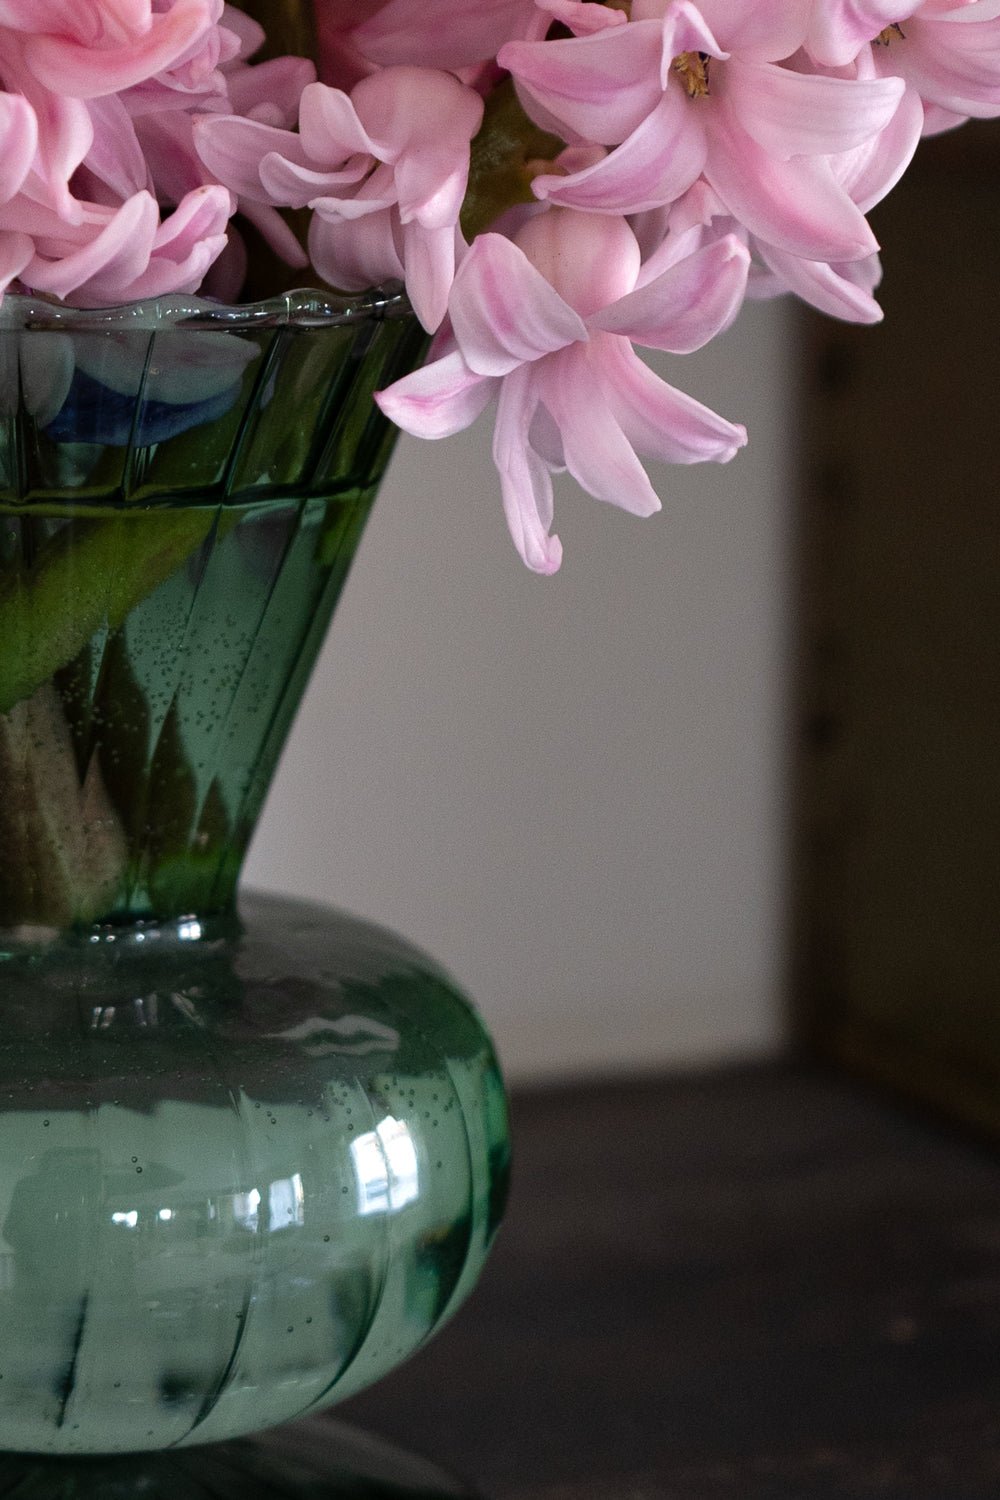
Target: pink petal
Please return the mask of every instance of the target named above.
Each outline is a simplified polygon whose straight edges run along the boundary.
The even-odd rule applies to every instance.
[[[883,312],[872,295],[873,288],[878,282],[880,271],[877,255],[865,260],[850,262],[838,267],[789,255],[770,246],[760,245],[759,252],[763,261],[773,274],[777,284],[770,295],[791,291],[809,304],[830,316],[861,324],[875,324],[882,320]]]
[[[236,36],[239,44],[239,58],[244,59],[251,57],[263,46],[266,39],[265,30],[260,23],[232,4],[227,4],[224,11],[224,23],[227,29]]]
[[[34,255],[34,243],[27,235],[14,231],[0,230],[0,295],[11,282],[20,276]]]
[[[838,174],[843,185],[863,214],[867,213],[896,185],[911,161],[924,129],[925,113],[915,89],[907,88],[899,107],[888,126],[876,137],[838,164]]]
[[[992,6],[984,6],[980,0],[936,16],[929,5],[905,28],[906,38],[898,49],[901,71],[924,100],[958,115],[989,119],[1000,113],[1000,20]],[[886,62],[893,63],[891,46]]]
[[[650,515],[661,508],[659,500],[629,440],[612,411],[604,390],[605,383],[600,369],[605,345],[616,341],[601,339],[599,350],[570,349],[547,360],[539,369],[542,399],[560,431],[567,470],[592,497],[611,503],[637,515]]]
[[[101,40],[104,26],[95,0],[0,0],[0,25],[25,32],[48,32],[73,38],[89,45],[97,44]]]
[[[455,275],[455,231],[453,226],[428,229],[418,223],[403,224],[402,239],[406,289],[418,319],[428,332],[435,332],[441,324],[448,310],[449,295]]]
[[[99,278],[88,284],[86,291],[86,301],[89,305],[122,300],[123,296],[130,301],[176,294],[192,294],[198,290],[212,264],[225,247],[226,236],[222,234],[202,239],[192,246],[183,261],[175,261],[171,257],[154,255],[145,270],[122,290],[113,279],[106,283]],[[78,292],[76,300],[83,301]]]
[[[877,243],[863,215],[839,182],[828,158],[797,158],[779,163],[729,121],[721,109],[712,113],[709,152],[704,174],[730,214],[761,239],[805,258],[838,262],[867,257],[878,249]]]
[[[679,54],[691,52],[704,54],[708,58],[723,60],[729,56],[717,39],[712,27],[706,19],[704,6],[688,0],[670,0],[664,13],[658,0],[654,0],[652,9],[662,16],[662,50],[660,70],[660,81],[663,89],[680,87],[674,72],[674,60]],[[647,8],[640,3],[638,7],[633,3],[632,15],[634,23],[642,18]]]
[[[922,134],[924,138],[952,130],[966,122],[968,116],[963,113],[958,113],[944,108],[929,101],[923,101],[924,119]]]
[[[558,538],[549,535],[553,504],[551,473],[546,463],[530,446],[529,434],[539,399],[535,371],[529,367],[516,370],[502,380],[493,443],[493,458],[498,471],[505,514],[512,539],[523,560],[532,571],[548,575],[558,570],[562,559],[562,547]]]
[[[84,160],[93,143],[94,133],[88,106],[80,100],[61,97],[37,86],[33,78],[23,92],[36,113],[38,128],[38,151],[35,168],[47,188],[56,211],[65,219],[79,219],[79,209],[69,189],[69,181]]]
[[[33,163],[38,142],[38,127],[36,114],[26,100],[19,96],[0,92],[0,202],[7,202],[19,191]]]
[[[646,456],[670,463],[687,464],[709,461],[728,462],[747,441],[746,428],[727,421],[697,401],[661,380],[632,350],[626,340],[610,337],[601,346],[599,367],[604,398],[628,442]]]
[[[226,74],[226,82],[230,105],[234,114],[246,116],[262,104],[277,112],[282,118],[272,122],[291,129],[297,122],[300,101],[304,90],[315,81],[315,66],[307,59],[295,57],[279,57],[251,66],[240,67]]]
[[[308,258],[297,238],[276,209],[269,205],[256,202],[248,198],[240,198],[239,203],[240,211],[244,218],[256,228],[264,240],[279,257],[292,268],[304,268],[308,263]]]
[[[827,0],[737,0],[697,0],[698,8],[706,23],[729,50],[747,60],[769,62],[787,58],[797,51],[804,41],[810,16],[815,3],[825,4]]]
[[[408,64],[456,70],[493,57],[506,40],[522,34],[536,14],[534,0],[392,0],[353,31],[353,42],[368,59],[381,65]]]
[[[261,181],[260,168],[262,160],[269,154],[279,155],[291,162],[303,163],[302,147],[299,138],[292,132],[235,116],[203,115],[193,121],[194,141],[199,156],[214,178],[242,198],[265,202],[269,196]]]
[[[318,83],[306,87],[302,94],[299,117],[302,147],[309,164],[328,170],[358,154],[377,155],[377,147],[361,123],[352,99],[341,90]]]
[[[324,172],[300,165],[275,151],[264,156],[259,165],[260,182],[270,202],[284,207],[300,208],[319,200],[340,204],[339,190],[358,186],[370,169],[371,159],[367,157],[353,157],[342,170]],[[393,201],[391,197],[385,200],[384,206]]]
[[[94,138],[85,160],[86,169],[107,186],[118,200],[122,200],[143,189],[153,187],[143,150],[136,135],[135,128],[121,99],[113,95],[91,101],[88,107],[94,129]]]
[[[539,7],[564,25],[577,36],[587,35],[627,23],[627,17],[623,11],[611,8],[603,3],[594,3],[590,0],[535,0]]]
[[[361,291],[387,280],[403,280],[405,273],[397,242],[398,219],[389,207],[352,221],[328,222],[317,214],[312,219],[308,238],[310,257],[317,272],[332,285],[346,291]]]
[[[827,155],[847,151],[866,142],[887,126],[897,108],[906,86],[900,78],[847,79],[815,74],[809,75],[769,64],[753,64],[733,59],[725,72],[725,103],[742,127],[768,155],[784,162],[794,156]]]
[[[23,275],[29,286],[64,298],[78,291],[99,274],[105,286],[118,286],[124,291],[148,264],[159,220],[157,202],[146,192],[139,192],[127,201],[82,248],[57,260],[47,260],[37,255]],[[114,292],[108,291],[108,300],[118,300]]]
[[[487,233],[477,238],[457,273],[451,294],[450,313],[456,338],[470,368],[482,375],[500,376],[547,353],[588,337],[584,322],[531,263],[521,249],[499,235]]]
[[[495,382],[471,372],[458,351],[454,351],[404,377],[375,396],[375,401],[386,416],[404,431],[425,439],[438,439],[451,436],[469,427],[485,408],[494,392]]]
[[[748,249],[734,236],[726,236],[687,256],[644,285],[589,319],[589,326],[625,336],[645,346],[682,354],[701,348],[733,322],[744,300],[750,259]]]
[[[616,144],[630,135],[658,105],[663,91],[660,74],[663,51],[663,27],[657,21],[645,21],[584,37],[542,42],[513,42],[502,48],[497,61],[514,76],[520,97],[529,105],[537,102],[549,118],[558,120],[579,137],[598,144]]]
[[[598,212],[634,214],[677,200],[694,182],[703,168],[706,154],[706,140],[700,123],[679,90],[667,89],[657,105],[624,142],[604,158],[571,175],[541,175],[533,181],[534,194],[553,203]]]
[[[154,15],[146,33],[109,47],[97,47],[57,35],[28,35],[24,44],[26,60],[39,81],[54,92],[84,99],[120,91],[168,69],[204,37],[213,22],[208,0],[175,0],[169,11]]]
[[[640,268],[640,253],[638,243],[627,221],[619,216],[580,213],[570,209],[554,208],[531,219],[517,232],[516,245],[565,302],[584,319],[633,290]]]
[[[426,228],[442,228],[457,222],[467,186],[471,141],[482,123],[483,98],[446,73],[425,68],[389,68],[358,83],[352,96],[360,117],[376,145],[376,155],[383,161],[394,163],[396,188],[403,222],[416,217]]]
[[[901,19],[902,9],[898,0],[825,0],[814,5],[805,42],[806,49],[816,62],[833,67],[841,67],[852,63],[859,53],[888,26]]]
[[[468,184],[469,162],[469,140],[457,154],[446,148],[440,150],[415,148],[406,152],[396,164],[395,181],[401,217],[404,223],[414,219],[427,229],[453,228],[458,221]]]
[[[393,168],[381,164],[357,186],[351,194],[338,196],[324,195],[311,200],[311,205],[316,213],[329,221],[342,220],[352,220],[396,207],[396,194]]]
[[[235,204],[228,190],[218,185],[205,185],[187,194],[160,226],[154,238],[154,254],[168,257],[178,262],[187,258],[196,244],[203,240],[225,235],[229,220],[235,209]]]

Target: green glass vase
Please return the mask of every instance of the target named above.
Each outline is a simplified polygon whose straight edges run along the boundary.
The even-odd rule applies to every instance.
[[[24,1494],[89,1495],[99,1470],[73,1456],[138,1454],[230,1439],[313,1412],[370,1382],[415,1350],[464,1298],[481,1266],[502,1210],[508,1159],[504,1095],[489,1037],[466,1000],[430,959],[386,931],[316,907],[259,897],[235,903],[240,866],[285,737],[362,532],[394,439],[371,394],[420,360],[424,337],[392,291],[351,300],[306,292],[239,309],[177,298],[105,312],[75,312],[43,301],[8,297],[0,310],[0,1421],[0,1451],[43,1456],[42,1478],[17,1458]],[[161,1482],[164,1493],[187,1494],[192,1466]]]

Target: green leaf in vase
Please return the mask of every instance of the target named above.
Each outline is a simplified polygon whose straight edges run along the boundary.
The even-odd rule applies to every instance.
[[[110,518],[78,527],[72,520],[45,542],[29,568],[7,571],[0,582],[0,714],[6,714],[79,654],[102,625],[112,630],[122,625],[133,607],[147,597],[205,542],[220,519],[218,506],[122,512]]]

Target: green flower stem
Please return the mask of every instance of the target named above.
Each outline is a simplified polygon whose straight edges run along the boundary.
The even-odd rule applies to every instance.
[[[29,698],[61,668],[69,664],[102,624],[113,630],[123,624],[130,611],[167,579],[206,539],[220,515],[216,508],[182,508],[159,511],[126,511],[79,529],[71,524],[58,532],[40,553],[27,580],[23,574],[10,574],[0,584],[0,715],[7,715],[15,705]]]
[[[112,905],[130,858],[127,831],[104,778],[105,769],[120,777],[127,768],[102,766],[99,758],[79,767],[71,722],[53,678],[76,659],[102,624],[113,631],[204,542],[220,515],[216,508],[122,512],[79,528],[69,523],[36,556],[30,575],[11,573],[0,587],[0,780],[7,794],[0,802],[0,911],[3,925],[34,924],[57,928],[95,920]]]
[[[124,832],[111,804],[96,762],[91,764],[81,784],[64,707],[54,686],[47,682],[0,719],[0,783],[5,791],[0,803],[0,926],[40,925],[57,929],[97,919],[113,899],[128,857]]]
[[[487,230],[503,212],[514,205],[533,202],[531,183],[535,173],[531,164],[538,161],[551,161],[563,148],[564,142],[540,129],[529,120],[518,100],[512,81],[508,79],[488,96],[482,126],[472,143],[469,181],[461,218],[462,231],[468,240]]]

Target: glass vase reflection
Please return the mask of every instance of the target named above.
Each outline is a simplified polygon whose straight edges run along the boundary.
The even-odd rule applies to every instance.
[[[308,906],[257,898],[234,908],[238,873],[274,766],[356,548],[393,441],[370,396],[421,357],[423,338],[391,293],[351,302],[303,293],[247,309],[177,302],[88,314],[9,297],[0,312],[0,1263],[0,1447],[50,1454],[124,1452],[220,1440],[310,1412],[367,1384],[412,1352],[460,1302],[475,1280],[498,1222],[507,1178],[506,1108],[493,1050],[477,1014],[430,959],[381,929]]]

